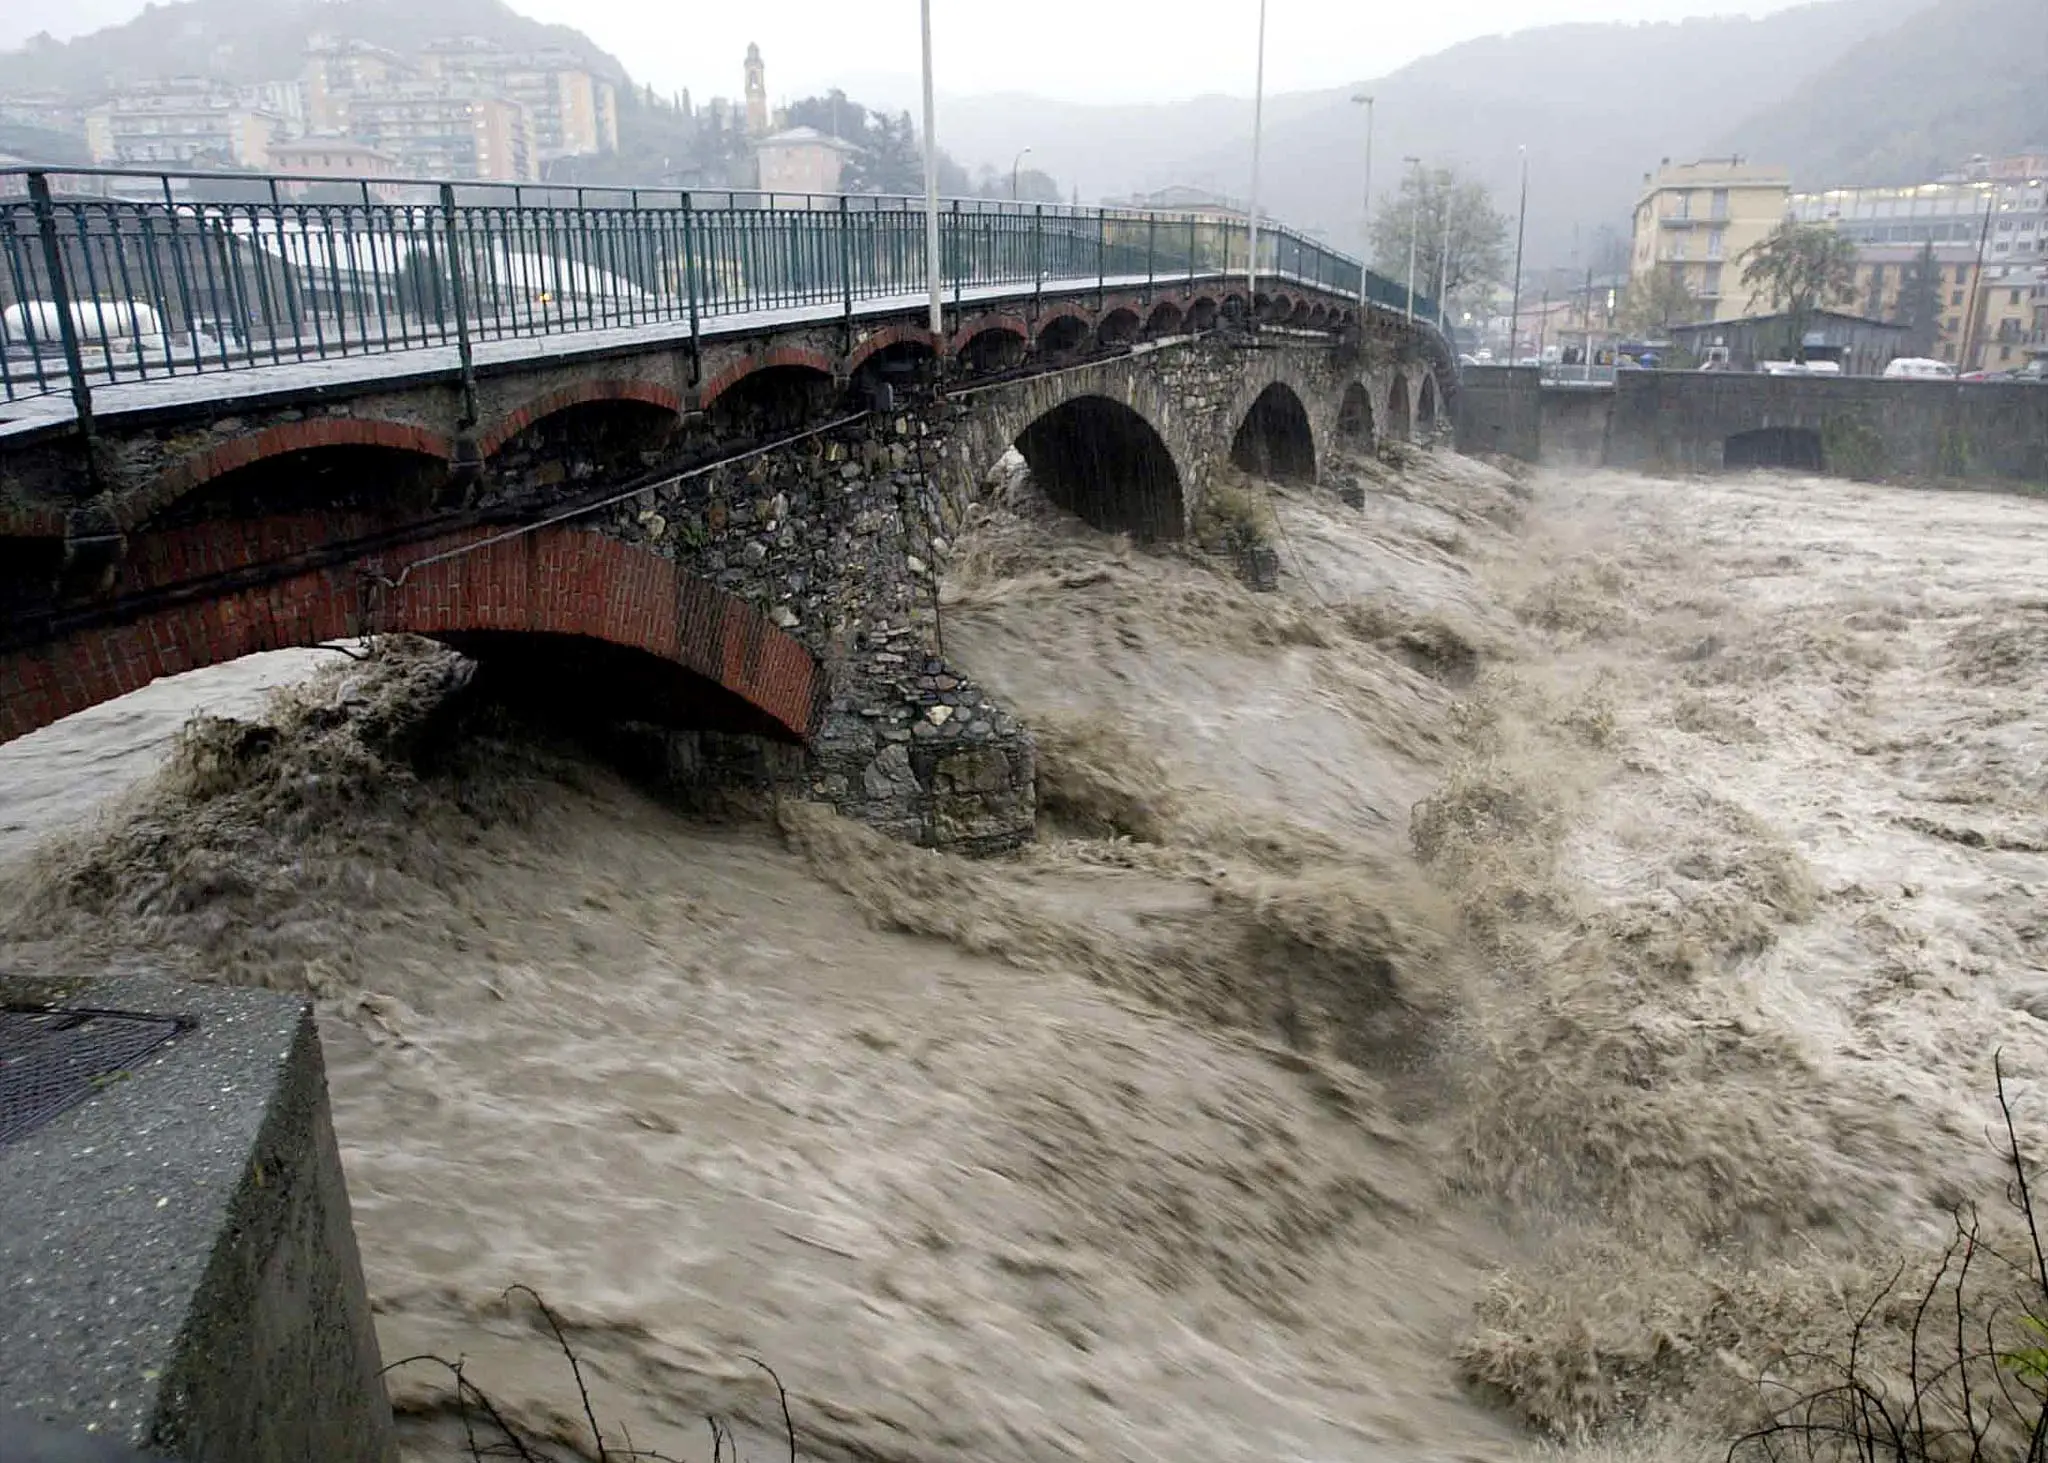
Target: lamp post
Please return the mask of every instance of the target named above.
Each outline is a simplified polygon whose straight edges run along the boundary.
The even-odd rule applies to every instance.
[[[1416,167],[1416,183],[1415,196],[1411,206],[1411,238],[1408,263],[1405,317],[1412,324],[1414,317],[1414,289],[1422,194],[1421,158],[1413,156],[1405,156],[1402,162]]]
[[[1450,190],[1446,188],[1443,205],[1444,223],[1442,246],[1439,259],[1438,322],[1439,330],[1448,335],[1447,316],[1448,270],[1452,219]]]
[[[943,299],[939,242],[939,221],[937,201],[937,150],[935,137],[933,67],[931,28],[931,0],[921,0],[921,18],[924,144],[925,148],[926,240],[929,298],[929,329],[935,341],[943,338]]]
[[[1370,219],[1372,196],[1372,156],[1374,109],[1374,96],[1360,93],[1353,96],[1352,101],[1365,107],[1366,117],[1363,189],[1363,204],[1361,218],[1361,242],[1360,319],[1362,323],[1367,303],[1368,262],[1371,256]]]
[[[1254,332],[1257,324],[1256,294],[1260,172],[1263,102],[1263,70],[1266,22],[1266,0],[1260,0],[1256,57],[1255,106],[1250,199],[1248,214],[1247,312]]]
[[[1528,192],[1528,160],[1526,145],[1519,148],[1521,171],[1516,253],[1512,288],[1508,356],[1507,364],[1513,366],[1519,363],[1519,306]]]
[[[1013,162],[1012,177],[1012,202],[1019,201],[1019,185],[1021,161],[1024,156],[1028,155],[1034,150],[1030,147],[1026,146],[1018,152]]]

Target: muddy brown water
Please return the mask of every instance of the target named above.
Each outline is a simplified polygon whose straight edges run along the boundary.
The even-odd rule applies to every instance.
[[[805,811],[697,822],[588,757],[496,724],[425,759],[361,730],[444,694],[430,655],[391,668],[287,651],[164,682],[0,748],[0,962],[66,972],[129,963],[316,994],[343,1157],[385,1357],[449,1355],[530,1434],[569,1447],[580,1409],[559,1351],[505,1287],[534,1286],[562,1315],[613,1443],[708,1458],[707,1412],[731,1419],[751,1455],[773,1456],[776,1409],[756,1356],[788,1384],[807,1456],[880,1459],[1513,1459],[1543,1450],[1533,1423],[1606,1429],[1592,1451],[1660,1457],[1740,1423],[1740,1360],[1830,1323],[1825,1287],[1873,1255],[1939,1238],[1945,1204],[1999,1187],[1987,1133],[1990,1052],[2002,1049],[2024,1107],[2048,1055],[2047,503],[1762,475],[1682,482],[1609,474],[1544,475],[1525,485],[1445,453],[1368,478],[1367,508],[1275,491],[1284,593],[1255,598],[1196,558],[1136,552],[1014,495],[962,537],[943,601],[948,652],[1043,733],[1054,816],[1034,850],[981,865],[895,848]],[[393,1377],[410,1455],[463,1456],[445,1374],[417,1365]],[[281,723],[278,746],[246,755],[178,732],[196,713]],[[1765,1273],[1775,1299],[1729,1320],[1724,1296]],[[265,692],[312,678],[289,712]]]

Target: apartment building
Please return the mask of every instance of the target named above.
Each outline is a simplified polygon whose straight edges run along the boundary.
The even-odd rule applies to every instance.
[[[1789,173],[1781,168],[1746,163],[1738,157],[1673,164],[1667,159],[1654,173],[1645,174],[1634,216],[1630,277],[1639,278],[1661,271],[1677,277],[1700,303],[1699,315],[1702,320],[1732,320],[1768,311],[1772,302],[1741,284],[1741,255],[1775,229],[1784,218],[1791,193]]]
[[[1981,241],[1987,260],[2030,262],[2048,255],[2048,175],[2031,178],[1940,182],[1889,188],[1843,188],[1792,196],[1792,216],[1807,222],[1829,224],[1854,241],[1860,249],[1892,245],[1967,246],[1973,255]]]
[[[93,162],[102,165],[172,166],[199,169],[228,167],[261,168],[268,165],[270,145],[283,133],[284,119],[205,79],[185,78],[126,93],[85,112],[85,137]]]
[[[415,177],[514,182],[532,181],[539,175],[522,108],[502,97],[453,87],[438,82],[420,81],[351,97],[348,106],[348,136],[398,158],[401,172]]]
[[[427,73],[453,85],[494,93],[519,105],[524,113],[538,164],[562,157],[617,151],[618,106],[615,86],[567,52],[511,53],[477,37],[457,37],[433,43],[421,54],[420,63]]]
[[[422,68],[398,53],[364,41],[315,35],[309,43],[299,82],[306,129],[317,134],[347,132],[350,122],[349,107],[352,98],[377,94],[422,80]]]
[[[395,154],[339,135],[313,135],[272,145],[270,166],[278,173],[307,177],[372,182],[368,192],[373,199],[388,200],[398,196],[398,190],[389,184],[380,186],[372,180],[393,178],[402,174],[401,159]],[[296,181],[280,185],[284,196],[302,197],[315,185]]]

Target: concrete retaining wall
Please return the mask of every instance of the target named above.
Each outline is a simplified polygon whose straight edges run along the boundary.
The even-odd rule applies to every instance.
[[[197,1025],[83,1102],[0,1150],[0,1455],[28,1428],[74,1430],[193,1463],[396,1463],[396,1446],[327,1099],[322,1055],[308,1002],[293,996],[125,977],[98,983],[63,1004],[189,1016]]]
[[[2048,388],[2017,383],[1940,383],[1859,378],[1783,377],[1743,374],[1624,371],[1610,387],[1542,386],[1533,367],[1467,369],[1456,409],[1460,444],[1557,466],[1606,466],[1696,472],[1721,470],[1729,438],[1757,432],[1809,434],[1828,472],[1871,480],[1960,479],[2048,484]]]

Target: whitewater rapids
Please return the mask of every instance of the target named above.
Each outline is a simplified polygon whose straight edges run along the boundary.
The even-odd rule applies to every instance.
[[[806,1457],[903,1460],[1517,1459],[1591,1430],[1594,1450],[1668,1459],[1745,1426],[1758,1364],[1838,1326],[1842,1300],[1892,1256],[1938,1240],[1957,1200],[2000,1192],[1988,1126],[1994,1049],[2026,1102],[2048,1061],[2048,502],[1766,475],[1707,480],[1505,473],[1440,452],[1328,472],[1366,484],[1366,506],[1254,483],[1284,568],[1282,594],[1255,597],[1198,554],[1145,553],[1059,517],[1014,483],[958,543],[943,602],[947,652],[1041,735],[1043,838],[1019,857],[976,864],[902,848],[804,806],[698,821],[581,750],[473,703],[452,657],[400,642],[369,663],[292,651],[163,682],[0,749],[0,965],[62,976],[124,965],[309,992],[318,1000],[336,1123],[384,1357],[451,1356],[527,1435],[570,1456],[589,1444],[561,1351],[507,1286],[533,1286],[563,1318],[611,1444],[708,1458],[707,1413],[730,1420],[750,1456],[774,1456],[781,1413],[758,1356],[786,1382]],[[418,1364],[391,1377],[410,1457],[463,1456],[447,1374]]]

